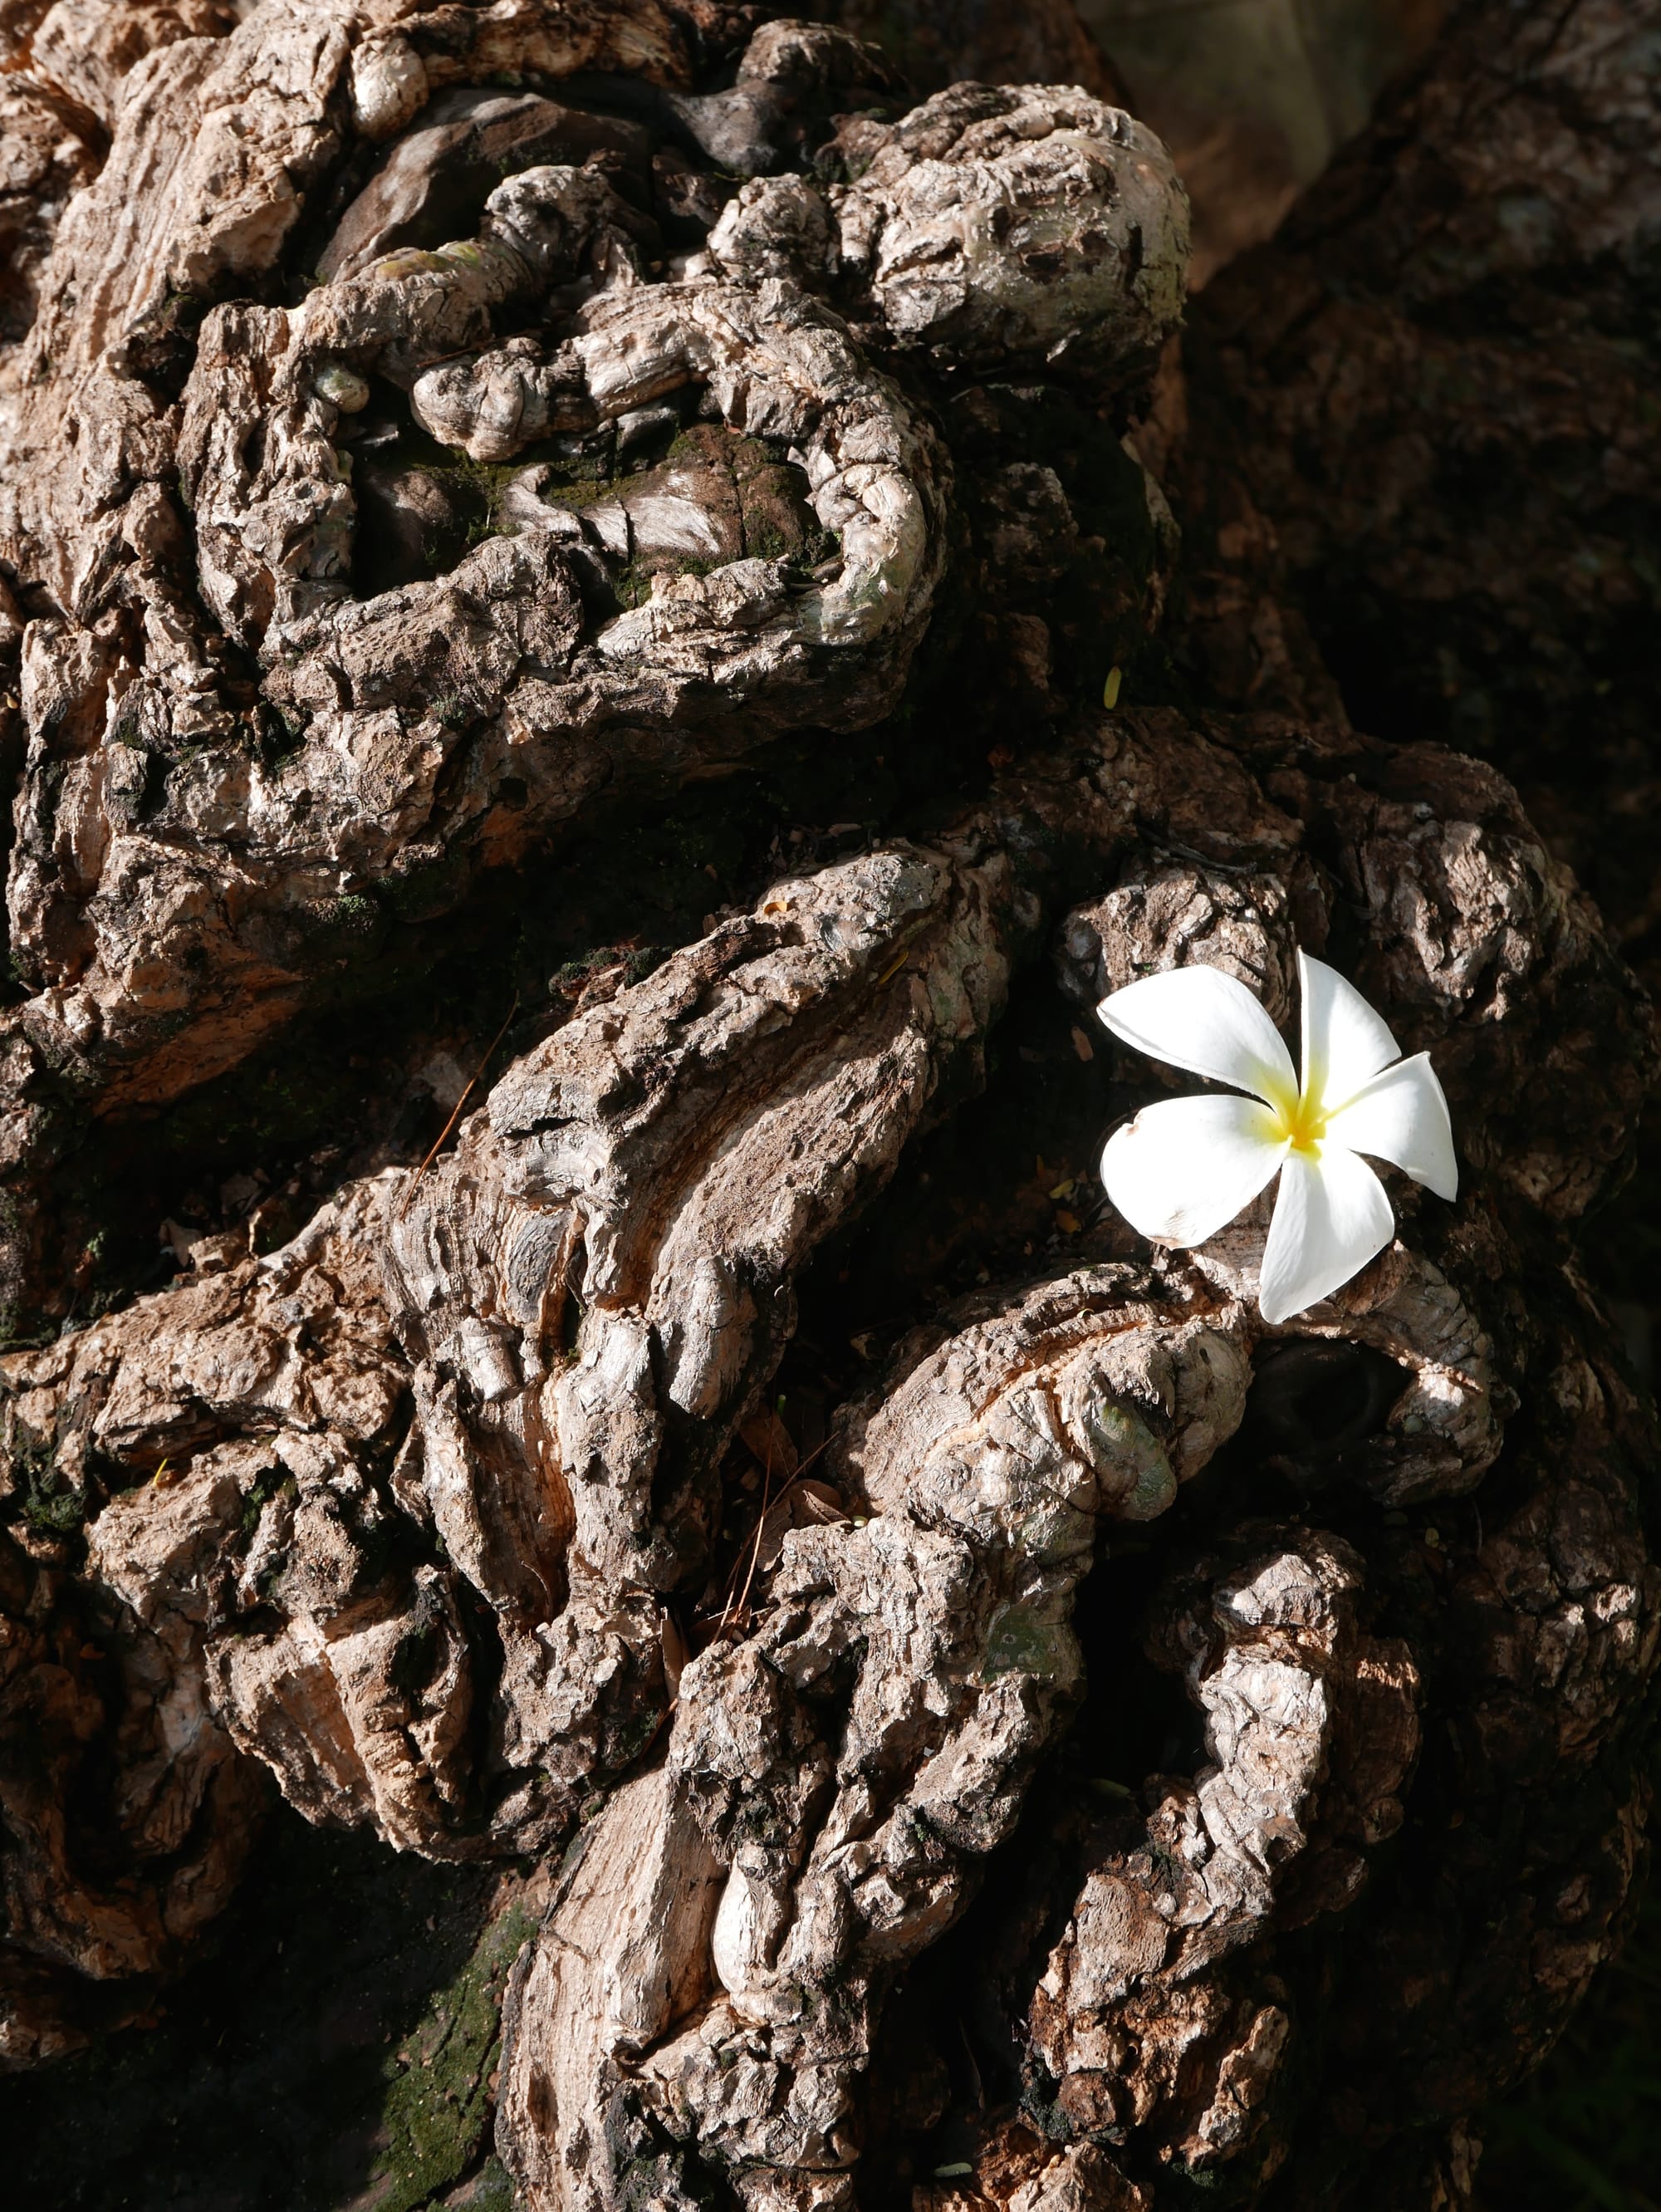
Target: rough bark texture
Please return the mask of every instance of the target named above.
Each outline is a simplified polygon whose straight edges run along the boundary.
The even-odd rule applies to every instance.
[[[945,70],[942,10],[902,9],[898,60],[835,25],[712,4],[155,9],[62,4],[9,13],[15,326],[0,328],[0,639],[16,803],[3,1049],[11,1352],[0,1407],[0,2057],[21,2066],[147,2015],[233,1890],[272,1804],[441,1863],[541,1863],[504,2010],[495,2140],[524,2206],[1128,2212],[1187,2203],[1440,2209],[1470,2202],[1473,2111],[1539,2059],[1617,1942],[1644,1852],[1643,1718],[1661,1613],[1639,1504],[1656,1444],[1572,1242],[1628,1176],[1658,1053],[1651,1007],[1585,896],[1496,769],[1460,753],[1356,733],[1315,569],[1389,588],[1366,479],[1300,446],[1301,386],[1385,375],[1336,283],[1318,334],[1218,283],[1186,375],[1167,349],[1182,312],[1187,205],[1160,143],[1118,108],[1069,9],[965,21]],[[665,948],[591,943],[494,1065],[482,988],[437,1142],[344,1138],[313,1213],[250,1179],[235,1226],[166,1224],[172,1282],[93,1292],[101,1223],[77,1180],[320,1019],[356,933],[403,947],[408,1072],[421,1066],[420,949],[439,930],[578,886],[578,838],[614,853],[682,787],[809,769],[856,820],[771,835]],[[1463,1160],[1456,1206],[1396,1178],[1397,1242],[1330,1303],[1270,1329],[1254,1303],[1266,1201],[1193,1255],[1149,1250],[1092,1194],[1100,1136],[1173,1079],[1111,1046],[1090,1010],[1136,975],[1209,962],[1291,1018],[1298,947],[1336,962],[1444,1080]],[[1452,95],[1435,74],[1403,97],[1427,162]],[[1391,557],[1459,526],[1443,491]],[[1524,590],[1549,591],[1535,534],[1509,549]],[[1470,17],[1440,64],[1464,82],[1486,18]]]
[[[669,232],[707,225],[730,185],[689,168],[678,146],[740,172],[772,169],[892,76],[843,33],[778,25],[755,34],[730,94],[682,96],[685,39],[651,10],[427,15],[381,38],[263,8],[223,41],[181,40],[129,85],[104,168],[73,205],[11,380],[0,557],[52,607],[22,641],[18,690],[27,752],[10,890],[12,961],[34,995],[9,1024],[4,1082],[19,1168],[11,1241],[15,1297],[39,1296],[33,1187],[64,1133],[42,1093],[69,1091],[82,1115],[166,1099],[232,1066],[293,1014],[365,921],[442,915],[481,869],[516,860],[597,801],[719,772],[783,731],[872,723],[895,706],[942,578],[952,474],[937,432],[812,289],[859,307],[867,343],[921,348],[943,362],[1055,368],[1108,390],[1145,367],[1180,313],[1186,208],[1160,145],[1121,113],[1067,90],[945,94],[891,132],[865,113],[821,155],[824,191],[789,175],[742,189],[702,252],[673,252]],[[631,64],[648,120],[603,125],[543,99],[452,92],[355,192],[379,143],[426,115],[434,86],[505,70],[587,76]]]

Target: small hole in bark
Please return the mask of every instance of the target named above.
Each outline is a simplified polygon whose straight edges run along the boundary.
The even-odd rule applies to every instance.
[[[1270,1346],[1259,1352],[1246,1414],[1246,1431],[1259,1449],[1273,1456],[1321,1466],[1378,1436],[1410,1378],[1400,1364],[1372,1347],[1325,1339],[1300,1338]]]
[[[557,1322],[561,1352],[567,1360],[575,1357],[585,1308],[579,1288],[586,1267],[585,1241],[579,1237],[567,1257]]]
[[[1072,1620],[1085,1660],[1088,1694],[1074,1726],[1074,1740],[1087,1773],[1112,1779],[1132,1792],[1152,1772],[1189,1771],[1204,1759],[1203,1721],[1180,1677],[1156,1665],[1145,1650],[1149,1592],[1159,1582],[1157,1559],[1164,1546],[1141,1542],[1135,1533],[1118,1531],[1109,1537],[1105,1553],[1079,1586]]]

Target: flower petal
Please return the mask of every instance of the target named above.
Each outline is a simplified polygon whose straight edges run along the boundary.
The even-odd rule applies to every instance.
[[[1355,988],[1333,968],[1299,952],[1301,997],[1301,1056],[1302,1096],[1322,1101],[1329,1109],[1343,1103],[1400,1054],[1400,1048],[1385,1022]]]
[[[1156,1060],[1246,1090],[1285,1112],[1297,1098],[1297,1083],[1288,1052],[1258,1000],[1239,980],[1214,967],[1197,965],[1143,978],[1111,994],[1097,1009],[1100,1018],[1113,1034]]]
[[[1285,1321],[1326,1297],[1353,1277],[1391,1240],[1395,1224],[1387,1198],[1374,1172],[1353,1152],[1328,1143],[1317,1158],[1303,1150],[1288,1152],[1260,1270],[1259,1305],[1264,1319],[1272,1324]]]
[[[1390,1161],[1445,1200],[1457,1197],[1458,1173],[1446,1100],[1427,1054],[1422,1054],[1385,1069],[1328,1118],[1325,1139],[1347,1149]]]
[[[1254,1100],[1230,1096],[1195,1096],[1149,1105],[1111,1138],[1102,1154],[1100,1177],[1112,1204],[1143,1236],[1184,1247],[1202,1243],[1240,1212],[1268,1184],[1288,1149],[1273,1113]]]

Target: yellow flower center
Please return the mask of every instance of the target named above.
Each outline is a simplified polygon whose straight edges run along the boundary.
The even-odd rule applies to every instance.
[[[1297,1152],[1317,1155],[1326,1129],[1328,1116],[1318,1093],[1305,1093],[1276,1109],[1280,1135]]]

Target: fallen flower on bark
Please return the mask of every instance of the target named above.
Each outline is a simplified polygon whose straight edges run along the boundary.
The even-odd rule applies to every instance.
[[[1426,1053],[1403,1060],[1390,1029],[1358,992],[1330,966],[1299,953],[1302,1006],[1302,1081],[1262,1004],[1241,981],[1214,967],[1195,966],[1145,977],[1109,995],[1097,1012],[1114,1036],[1161,1061],[1232,1085],[1251,1096],[1198,1095],[1149,1105],[1107,1141],[1100,1176],[1111,1201],[1143,1236],[1177,1247],[1199,1245],[1236,1217],[1280,1173],[1281,1180],[1259,1273],[1259,1310],[1271,1325],[1289,1319],[1345,1284],[1391,1240],[1395,1220],[1383,1187],[1361,1153],[1390,1162],[1446,1200],[1457,1195],[1458,1176],[1446,1101]]]

